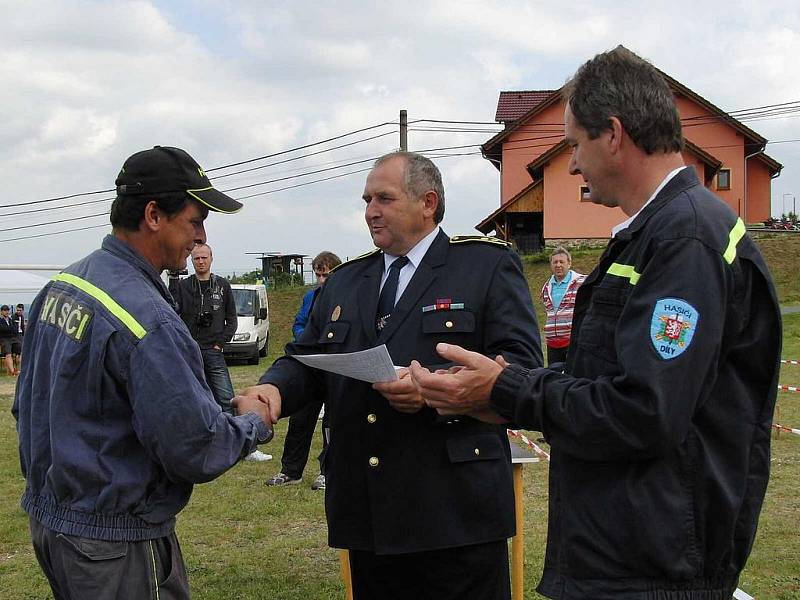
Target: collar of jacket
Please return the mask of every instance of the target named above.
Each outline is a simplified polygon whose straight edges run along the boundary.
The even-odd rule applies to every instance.
[[[362,323],[367,336],[374,341],[379,338],[382,343],[389,339],[412,310],[419,297],[427,288],[436,276],[435,269],[445,265],[450,246],[449,236],[440,229],[414,273],[403,294],[397,303],[387,326],[377,335],[375,331],[375,325],[374,316],[376,311],[379,294],[379,283],[383,273],[384,263],[384,257],[382,252],[376,253],[372,262],[368,263],[363,273],[361,296],[364,300],[364,308],[361,312],[362,316]]]
[[[141,255],[130,246],[112,234],[108,234],[104,239],[102,243],[102,249],[114,255],[124,259],[144,274],[151,282],[161,295],[173,308],[177,308],[175,302],[161,278],[159,274],[149,262]]]
[[[434,238],[426,253],[420,261],[420,266],[425,264],[431,267],[437,267],[445,264],[447,257],[447,253],[449,246],[450,237],[440,228],[439,232]],[[382,278],[384,265],[384,251],[375,254],[375,257],[379,258],[378,262],[380,269],[378,276]]]
[[[674,176],[658,194],[642,211],[627,228],[618,233],[615,239],[626,241],[630,240],[647,222],[650,218],[676,196],[688,189],[700,184],[693,167],[687,166]]]

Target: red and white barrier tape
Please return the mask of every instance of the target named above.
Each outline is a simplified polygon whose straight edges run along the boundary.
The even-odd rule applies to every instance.
[[[536,454],[548,461],[550,460],[550,455],[544,450],[528,438],[523,434],[516,430],[507,429],[508,436],[516,437],[520,438],[522,442],[532,449]]]
[[[780,363],[785,364],[800,365],[800,360],[786,359],[781,359]]]
[[[800,429],[792,428],[782,425],[773,422],[772,427],[781,431],[786,431],[793,434],[800,435]]]
[[[796,393],[800,392],[800,388],[795,386],[782,385],[778,384],[778,390],[781,391],[795,392]]]

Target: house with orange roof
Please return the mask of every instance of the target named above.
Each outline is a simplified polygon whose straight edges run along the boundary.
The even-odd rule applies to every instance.
[[[609,209],[592,203],[582,177],[568,174],[570,150],[564,140],[564,101],[559,90],[500,91],[495,120],[505,128],[481,146],[483,156],[499,170],[501,175],[500,206],[475,226],[484,234],[491,233],[514,244],[521,253],[540,251],[547,241],[608,238],[612,227],[628,218],[619,208]],[[684,162],[696,170],[701,181],[736,212],[747,223],[760,222],[770,217],[771,180],[780,174],[782,165],[765,153],[766,139],[712,103],[665,73],[661,72],[674,94],[681,119],[685,141]]]

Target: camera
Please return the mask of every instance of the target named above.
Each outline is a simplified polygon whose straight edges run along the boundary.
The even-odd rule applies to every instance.
[[[196,324],[200,327],[211,327],[213,320],[213,313],[210,311],[204,311],[206,312],[199,313],[196,318]]]

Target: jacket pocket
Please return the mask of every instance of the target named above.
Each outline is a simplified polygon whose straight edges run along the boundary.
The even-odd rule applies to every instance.
[[[422,323],[422,331],[427,334],[454,333],[471,333],[475,331],[475,317],[472,312],[465,310],[444,310],[440,311],[435,311],[423,314]]]
[[[459,463],[502,459],[506,456],[500,441],[496,434],[490,434],[475,434],[466,436],[452,437],[446,441],[447,452],[451,463]]]
[[[350,322],[329,322],[323,327],[318,340],[318,344],[339,344],[345,341],[350,328]]]
[[[589,309],[581,323],[580,331],[578,333],[578,345],[599,349],[613,349],[615,345],[615,335],[618,322],[628,298],[629,290],[620,288],[608,288],[598,287],[593,291]]]

